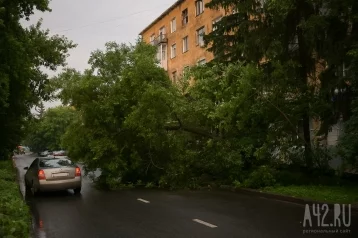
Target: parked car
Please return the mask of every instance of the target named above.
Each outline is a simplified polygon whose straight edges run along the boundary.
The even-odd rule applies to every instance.
[[[47,150],[44,151],[39,153],[38,155],[42,157],[46,157],[46,156],[54,154],[52,153],[54,152]]]
[[[59,150],[61,151],[53,151],[53,155],[56,156],[65,156],[66,154],[64,150]]]
[[[55,191],[62,190],[73,189],[75,194],[81,193],[82,178],[81,177],[81,169],[73,162],[69,158],[65,156],[52,158],[50,157],[44,157],[36,158],[30,166],[23,169],[27,170],[25,177],[25,183],[26,189],[35,195],[39,192],[44,191]]]

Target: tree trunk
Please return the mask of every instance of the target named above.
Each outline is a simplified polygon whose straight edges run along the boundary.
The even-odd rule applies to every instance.
[[[303,132],[305,143],[305,159],[306,165],[308,168],[312,168],[313,164],[312,155],[311,150],[312,150],[311,146],[310,129],[310,121],[309,117],[307,113],[304,113],[303,118]]]
[[[312,56],[312,52],[308,51],[306,43],[302,29],[298,25],[297,30],[297,35],[299,50],[300,73],[299,73],[303,84],[309,84],[308,79],[310,69],[309,65],[311,62]],[[312,150],[311,146],[310,129],[310,120],[308,112],[309,112],[309,106],[308,102],[304,101],[304,106],[302,119],[303,121],[303,133],[305,144],[305,160],[307,168],[312,168],[313,164],[312,155],[311,150]],[[298,24],[305,16],[305,1],[299,1],[298,3],[297,22]],[[306,94],[307,87],[304,87],[304,90],[300,93]]]
[[[178,123],[179,124],[168,124],[164,126],[165,129],[169,131],[181,130],[192,133],[198,135],[210,138],[215,138],[215,136],[211,133],[201,128],[192,127],[188,126],[182,125]]]

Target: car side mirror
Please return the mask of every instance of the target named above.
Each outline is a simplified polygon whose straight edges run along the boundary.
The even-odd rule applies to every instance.
[[[24,167],[24,170],[28,170],[30,168],[28,167]]]

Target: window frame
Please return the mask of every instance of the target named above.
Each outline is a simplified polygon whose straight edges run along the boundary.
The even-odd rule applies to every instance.
[[[187,25],[189,22],[189,13],[188,8],[187,8],[183,10],[182,13],[182,25],[183,27]],[[185,11],[186,15],[184,13]],[[187,19],[186,20],[186,21],[183,20]]]
[[[176,32],[177,26],[176,21],[176,17],[174,17],[170,22],[170,32],[172,33]]]
[[[171,59],[175,58],[177,55],[177,51],[176,53],[177,49],[177,44],[175,43],[171,45]],[[174,55],[173,53],[174,51]]]
[[[223,17],[222,16],[215,18],[212,22],[212,31],[213,31],[217,30],[217,26],[215,26],[217,23],[221,21]]]
[[[154,32],[150,37],[150,44],[154,44],[156,35],[155,34]]]
[[[195,2],[195,6],[196,16],[197,16],[201,15],[204,11],[205,7],[204,0],[196,0]]]
[[[162,44],[161,47],[161,61],[163,61],[167,60],[167,47],[164,47]]]
[[[162,27],[161,26],[159,30],[158,34],[159,32],[159,37],[162,37],[163,34],[165,38],[166,32],[166,28],[167,27],[163,26]]]
[[[183,46],[182,48],[182,52],[185,53],[189,51],[189,38],[187,34],[186,36],[182,38],[182,42]],[[185,43],[186,41],[186,44]],[[185,47],[186,46],[186,49]]]
[[[203,26],[199,28],[196,31],[196,45],[202,47],[205,45],[204,37],[205,35],[205,26]],[[201,34],[199,33],[202,29],[203,33]],[[202,40],[202,45],[200,42],[201,38]]]

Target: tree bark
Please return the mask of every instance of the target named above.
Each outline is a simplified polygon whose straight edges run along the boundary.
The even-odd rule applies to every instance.
[[[308,84],[309,69],[309,65],[311,62],[312,52],[308,52],[307,46],[305,40],[302,29],[298,25],[297,30],[297,34],[299,50],[299,60],[301,68],[300,69],[300,77],[303,84]],[[309,106],[308,102],[304,102],[304,106],[302,118],[303,122],[303,133],[305,144],[305,160],[307,168],[312,168],[313,164],[312,155],[311,139],[310,132],[310,120],[308,112],[309,110]],[[299,1],[298,6],[297,23],[301,22],[302,19],[305,18],[305,1]],[[302,93],[306,93],[304,90]]]

